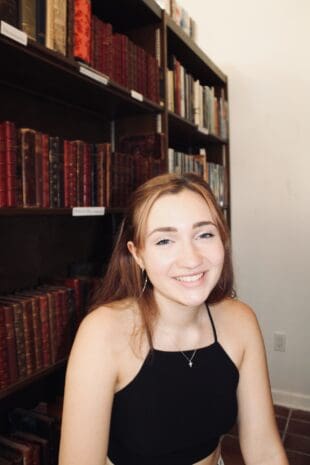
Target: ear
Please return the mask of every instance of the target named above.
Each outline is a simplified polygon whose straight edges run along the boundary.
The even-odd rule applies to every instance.
[[[136,247],[132,241],[128,241],[127,243],[127,247],[129,251],[132,255],[138,266],[139,266],[143,271],[145,267],[142,259],[139,255]]]

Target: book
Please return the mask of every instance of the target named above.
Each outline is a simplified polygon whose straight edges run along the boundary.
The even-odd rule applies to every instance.
[[[46,0],[46,47],[54,50],[66,56],[67,48],[67,3],[61,0]]]
[[[33,455],[32,449],[29,445],[23,444],[6,435],[0,435],[0,443],[3,447],[4,446],[14,452],[17,452],[21,454],[23,458],[23,465],[32,465],[32,461]]]
[[[4,121],[0,123],[0,191],[4,193],[0,197],[0,206],[15,207],[17,202],[16,193],[17,188],[16,157],[16,128],[14,122],[8,121]]]
[[[20,128],[19,131],[19,153],[21,169],[21,174],[22,200],[23,206],[30,207],[36,206],[36,196],[35,173],[35,131],[31,129],[27,128]],[[19,170],[17,172],[19,175]]]
[[[90,0],[74,0],[74,10],[73,47],[73,53],[74,57],[90,65],[91,57],[91,4]]]
[[[19,0],[19,25],[20,29],[24,31],[32,40],[36,41],[36,6],[37,0]]]
[[[18,378],[18,374],[17,353],[15,333],[14,326],[14,316],[12,307],[8,304],[3,303],[2,305],[0,302],[0,313],[1,325],[3,325],[5,329],[2,333],[4,338],[0,341],[5,342],[7,350],[8,370],[9,384],[13,384]]]
[[[17,18],[18,20],[17,13],[17,0],[0,0],[0,22],[1,20],[16,27],[17,25]]]

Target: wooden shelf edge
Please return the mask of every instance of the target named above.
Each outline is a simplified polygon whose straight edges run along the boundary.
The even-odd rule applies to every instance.
[[[0,208],[0,216],[42,216],[46,215],[51,216],[72,216],[72,208],[55,208],[23,207],[18,207],[20,208],[14,207],[6,208]],[[83,216],[75,216],[75,218],[82,218],[86,216],[89,217],[94,217],[101,218],[106,215],[118,213],[122,213],[126,210],[120,207],[118,208],[107,208],[104,215],[91,215],[91,214]]]
[[[67,361],[67,357],[57,362],[52,366],[41,370],[28,377],[21,380],[4,389],[0,391],[0,401],[23,389],[53,373],[65,367]]]

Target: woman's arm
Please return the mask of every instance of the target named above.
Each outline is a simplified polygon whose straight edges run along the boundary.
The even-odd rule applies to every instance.
[[[240,370],[240,377],[238,389],[238,399],[239,413],[238,417],[240,445],[241,449],[246,465],[289,465],[279,434],[275,418],[272,399],[264,344],[260,329],[254,313],[250,308],[242,304],[241,314],[240,315],[241,319],[242,337],[244,341],[244,352]]]
[[[110,309],[101,309],[95,311],[87,316],[80,326],[69,359],[66,378],[59,461],[59,465],[102,465],[106,463],[108,445],[110,420],[114,391],[117,375],[117,365],[113,351],[113,320]]]

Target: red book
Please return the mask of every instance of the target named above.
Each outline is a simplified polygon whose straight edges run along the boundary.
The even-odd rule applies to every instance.
[[[75,206],[73,201],[74,197],[74,190],[76,190],[76,161],[74,164],[73,156],[72,145],[70,141],[65,140],[64,143],[64,207],[71,207]]]
[[[46,134],[42,134],[42,208],[50,208],[50,178],[49,171],[50,173],[49,162],[49,136]]]
[[[91,55],[90,57],[91,49],[91,4],[90,0],[74,0],[74,45],[73,49],[74,57],[83,61],[89,64],[91,60]]]
[[[6,121],[2,123],[4,130],[4,137],[6,157],[6,165],[7,187],[7,206],[12,207],[16,206],[16,153],[17,145],[16,132],[16,128],[14,122]]]
[[[41,326],[42,336],[42,348],[43,366],[48,367],[54,362],[53,355],[53,347],[55,334],[54,329],[54,308],[52,305],[51,298],[48,293],[41,290],[36,289],[33,293],[39,298],[39,310]]]
[[[27,374],[26,361],[26,356],[25,341],[23,319],[23,311],[22,306],[20,302],[13,301],[8,297],[0,297],[0,304],[10,307],[13,313],[14,317],[14,332],[16,344],[16,350],[18,378],[19,379],[25,378]]]
[[[63,358],[63,349],[61,345],[61,341],[63,330],[63,326],[64,324],[63,319],[62,298],[60,293],[55,289],[51,286],[44,285],[40,287],[40,291],[46,292],[50,299],[50,318],[53,317],[53,358],[52,363],[54,363],[62,358]]]
[[[88,143],[84,143],[83,152],[83,163],[82,172],[83,170],[82,179],[83,191],[82,202],[83,206],[91,206],[91,157],[90,146]]]
[[[100,60],[101,66],[100,70],[109,77],[113,78],[113,64],[112,43],[112,39],[113,33],[111,24],[101,21],[100,27],[101,29],[101,37],[102,43],[101,52],[101,56]]]
[[[22,185],[22,192],[23,206],[28,207],[32,206],[36,206],[36,195],[35,172],[35,131],[31,129],[25,128],[20,128],[20,144],[19,148],[21,156],[21,163]]]
[[[43,205],[43,157],[42,153],[43,149],[42,144],[43,144],[42,133],[36,131],[35,136],[35,177],[36,199],[36,207],[42,207]]]

